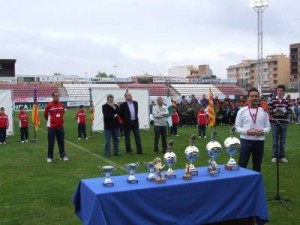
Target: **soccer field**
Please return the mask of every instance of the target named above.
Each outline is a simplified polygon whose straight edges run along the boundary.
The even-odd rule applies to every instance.
[[[120,151],[121,157],[112,156],[108,158],[104,158],[104,133],[93,133],[94,138],[87,140],[77,140],[77,125],[75,119],[75,110],[67,110],[65,117],[65,129],[66,149],[69,161],[60,161],[56,143],[55,148],[54,159],[52,163],[46,163],[47,146],[46,125],[40,111],[41,125],[37,134],[38,142],[32,142],[21,144],[16,119],[15,120],[15,135],[7,139],[7,145],[0,145],[0,169],[1,173],[0,184],[0,225],[40,225],[47,224],[72,225],[81,224],[80,220],[75,216],[72,198],[80,179],[104,176],[98,167],[109,164],[119,165],[114,175],[127,173],[124,167],[124,163],[151,161],[157,156],[153,152],[153,129],[141,131],[142,145],[146,155],[137,155],[135,151],[133,155],[126,155],[124,139],[120,139]],[[289,211],[278,201],[269,201],[268,205],[271,225],[298,225],[300,217],[299,208],[300,204],[299,191],[300,183],[299,170],[300,155],[298,139],[299,137],[300,125],[291,124],[289,127],[286,147],[289,163],[285,164],[280,163],[280,193],[282,197],[290,200],[287,204],[293,211]],[[271,163],[271,134],[268,134],[265,144],[265,153],[262,168],[267,199],[273,199],[276,193],[276,164]],[[179,159],[174,168],[183,168],[186,162],[184,151],[189,144],[189,137],[193,134],[197,134],[197,127],[185,127],[178,130],[179,137],[168,137],[167,140],[174,140],[173,150]],[[195,166],[207,166],[208,158],[205,148],[210,139],[199,139],[194,143],[200,150],[199,160],[195,162]],[[220,136],[218,140],[222,145],[224,141],[229,135],[230,126],[221,126],[216,128]],[[227,162],[229,157],[223,148],[221,155],[217,160],[218,164],[223,164]],[[138,168],[137,173],[146,172],[146,168],[142,166]],[[33,128],[30,127],[30,139],[33,139]],[[88,125],[87,130],[90,136],[90,129]],[[159,153],[159,157],[163,157],[163,153]],[[131,146],[135,147],[133,139]],[[209,128],[208,133],[213,130]]]

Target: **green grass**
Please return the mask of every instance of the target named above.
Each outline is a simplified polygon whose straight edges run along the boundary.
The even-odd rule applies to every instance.
[[[70,161],[64,162],[60,161],[57,146],[55,145],[54,161],[50,164],[46,163],[47,146],[45,121],[42,119],[41,127],[37,134],[39,141],[21,144],[19,138],[19,130],[15,120],[15,135],[7,139],[7,144],[0,147],[0,225],[41,225],[45,224],[72,225],[81,224],[80,220],[75,216],[72,201],[73,194],[76,189],[80,179],[103,176],[98,167],[111,162],[103,162],[104,144],[104,137],[102,133],[94,133],[94,139],[77,141],[77,126],[74,118],[75,110],[68,110],[65,117],[66,149]],[[300,126],[292,124],[289,128],[287,140],[287,152],[288,164],[280,164],[280,193],[282,197],[292,200],[286,203],[294,212],[290,212],[278,201],[269,201],[268,205],[270,216],[270,225],[294,225],[299,224],[300,215],[299,206],[299,190],[300,186],[299,169],[300,154],[298,141]],[[153,153],[153,129],[148,131],[141,131],[143,150],[148,154],[140,156],[135,154],[129,156],[125,154],[124,138],[120,140],[120,151],[123,157],[112,157],[108,159],[122,167],[125,163],[151,161],[156,157]],[[264,159],[262,168],[267,198],[272,200],[276,193],[276,165],[271,163],[271,133],[266,138]],[[173,137],[175,144],[173,150],[177,155],[178,161],[175,168],[183,168],[186,162],[183,150],[189,145],[188,140],[191,134],[197,134],[197,127],[179,128],[180,137]],[[195,166],[207,166],[208,157],[204,149],[209,139],[196,140],[196,145],[200,150],[200,157]],[[216,128],[220,135],[219,142],[223,144],[224,139],[229,136],[229,126]],[[220,165],[227,162],[228,155],[223,151],[217,161]],[[120,168],[116,170],[115,175],[125,173],[124,169]],[[140,167],[137,172],[146,172],[145,167]],[[33,129],[31,128],[30,137],[33,138]],[[163,157],[162,152],[158,156]],[[88,126],[88,134],[90,129]]]

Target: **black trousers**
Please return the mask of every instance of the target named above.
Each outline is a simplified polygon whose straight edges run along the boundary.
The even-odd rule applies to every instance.
[[[83,136],[84,140],[87,136],[86,133],[86,124],[78,124],[78,138],[82,138]]]
[[[134,135],[137,152],[137,153],[141,153],[143,152],[141,144],[141,141],[139,129],[139,125],[138,121],[134,120],[133,122],[132,120],[130,124],[124,124],[124,129],[125,141],[126,151],[127,153],[132,152],[131,143],[130,139],[131,131],[132,131]]]
[[[21,141],[29,140],[28,139],[29,136],[28,127],[20,127],[20,135]]]
[[[6,128],[1,127],[0,130],[0,141],[1,143],[6,141],[6,135],[7,137],[6,132]]]
[[[167,128],[166,126],[154,126],[154,135],[155,133],[154,142],[154,151],[156,152],[160,151],[158,149],[158,145],[160,137],[161,137],[162,145],[162,152],[164,152],[165,153],[167,149],[167,144],[166,140]]]
[[[51,159],[53,158],[53,153],[55,141],[55,137],[57,140],[59,150],[60,158],[62,158],[66,156],[66,154],[64,146],[64,129],[62,128],[48,128],[48,155],[47,157]]]

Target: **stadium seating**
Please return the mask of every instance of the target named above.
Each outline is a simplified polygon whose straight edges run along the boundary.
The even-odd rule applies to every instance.
[[[171,84],[172,87],[182,96],[190,96],[194,93],[195,97],[201,97],[204,95],[208,96],[209,94],[209,90],[211,87],[211,91],[213,92],[213,95],[219,95],[217,96],[223,95],[223,93],[213,85],[207,84]]]
[[[80,84],[74,84],[64,83],[63,86],[65,88],[68,95],[68,96],[73,97],[88,97],[90,96],[89,92],[89,88],[96,88],[111,89],[115,89],[120,87],[116,84],[94,84],[90,83]]]
[[[165,84],[137,84],[133,83],[135,84],[119,84],[119,87],[125,89],[125,88],[132,89],[148,89],[149,91],[149,95],[152,96],[167,96],[168,94],[168,86]],[[170,96],[172,96],[177,95],[177,94],[171,86],[170,88]]]
[[[225,94],[226,95],[234,95],[236,96],[247,95],[247,91],[246,91],[242,88],[236,85],[230,84],[219,84],[215,85],[220,91],[221,92]]]

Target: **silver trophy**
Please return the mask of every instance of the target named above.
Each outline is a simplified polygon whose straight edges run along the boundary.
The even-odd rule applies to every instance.
[[[162,165],[161,159],[157,157],[158,158],[155,158],[153,162],[155,170],[158,176],[156,177],[155,177],[154,181],[157,183],[165,183],[166,181],[166,180],[163,175],[163,170],[165,166],[166,165]]]
[[[136,169],[139,167],[139,163],[137,162],[135,163],[131,163],[125,164],[125,166],[127,169],[129,173],[129,177],[127,178],[127,182],[131,184],[133,184],[138,183],[138,179],[136,178],[134,174],[135,174]]]
[[[190,142],[190,146],[188,146],[185,150],[186,159],[189,161],[188,166],[189,169],[188,170],[190,175],[195,176],[199,175],[198,174],[198,171],[196,167],[193,164],[193,162],[197,160],[199,157],[199,153],[200,153],[199,149],[195,146],[194,145],[195,140],[197,139],[196,136],[197,135],[192,135],[189,140]]]
[[[169,179],[173,179],[176,178],[176,174],[172,168],[172,166],[176,163],[177,159],[176,153],[172,152],[172,148],[174,143],[172,140],[170,140],[167,147],[167,151],[164,155],[164,158],[165,162],[168,166],[169,167],[165,175],[165,177]]]
[[[240,140],[237,138],[233,136],[235,132],[235,127],[232,127],[230,131],[230,133],[231,137],[227,137],[229,138],[225,139],[224,144],[226,151],[230,156],[230,157],[229,161],[225,165],[225,169],[229,171],[234,171],[239,170],[239,165],[238,165],[233,157],[239,150],[240,152]]]
[[[149,181],[153,181],[155,180],[155,176],[154,171],[155,170],[154,166],[154,162],[153,161],[151,162],[144,162],[144,163],[146,167],[149,171],[149,175],[148,173],[147,180]]]
[[[214,160],[220,155],[222,148],[221,144],[215,140],[218,136],[218,133],[214,130],[211,135],[211,141],[206,145],[206,149],[209,156],[210,157],[208,169],[208,173],[212,176],[218,176],[220,172],[220,169],[216,161]]]
[[[105,165],[107,166],[102,166],[102,170],[105,176],[105,178],[103,182],[103,185],[106,187],[114,186],[114,184],[111,178],[110,179],[111,175],[115,169],[117,167],[114,165]]]

